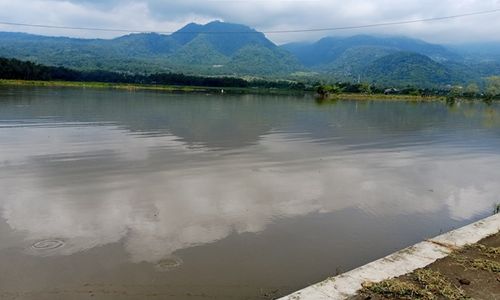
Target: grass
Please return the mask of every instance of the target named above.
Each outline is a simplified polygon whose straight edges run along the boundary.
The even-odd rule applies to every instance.
[[[452,283],[443,275],[439,272],[428,269],[419,269],[412,274],[408,279],[402,279],[398,278],[386,280],[378,283],[364,284],[362,293],[371,293],[389,298],[406,299],[414,299],[431,300],[443,298],[451,300],[457,300],[468,299],[464,291]]]
[[[494,261],[500,257],[500,247],[490,247],[483,245],[479,244],[475,244],[466,246],[463,250],[453,254],[454,257],[457,263],[467,269],[480,270],[496,273],[500,273],[500,262]],[[468,258],[463,256],[463,253],[468,250],[474,250],[478,252],[486,258]]]
[[[207,88],[180,86],[151,85],[141,84],[110,83],[100,82],[82,82],[60,81],[49,81],[27,80],[12,80],[0,79],[0,85],[19,86],[36,86],[59,87],[71,87],[94,88],[113,88],[117,89],[138,90],[158,90],[175,91],[177,90],[189,92],[198,90],[202,91],[209,88]]]
[[[429,295],[424,294],[424,291],[414,284],[409,282],[403,281],[396,279],[392,279],[390,280],[386,280],[378,283],[368,284],[364,284],[363,289],[372,293],[386,297],[396,297],[402,299],[435,299],[433,298],[429,298]]]
[[[494,273],[500,273],[500,262],[494,261],[487,259],[482,258],[470,259],[459,257],[456,258],[457,263],[467,269],[480,270],[481,270]]]
[[[476,243],[456,250],[448,257],[439,263],[433,264],[405,275],[377,283],[364,283],[361,291],[356,299],[414,299],[431,300],[444,299],[457,300],[470,299],[482,294],[479,298],[492,293],[496,293],[500,270],[500,247],[496,244],[489,246],[480,243]],[[498,233],[489,237],[496,243],[495,237]]]
[[[322,101],[351,100],[385,100],[406,101],[423,102],[440,100],[439,101],[445,100],[446,97],[440,96],[426,96],[404,95],[396,95],[394,94],[390,95],[380,94],[347,93],[343,93],[339,94],[332,94]]]
[[[0,79],[0,86],[22,86],[45,87],[60,87],[83,88],[110,89],[116,89],[133,91],[140,90],[146,90],[170,92],[201,93],[221,93],[221,90],[229,94],[290,94],[303,93],[303,91],[292,90],[288,89],[247,88],[227,87],[186,86],[164,85],[142,84],[113,83],[97,82],[60,81],[23,80]]]
[[[484,245],[478,244],[472,244],[474,245],[469,245],[465,247],[466,250],[470,250],[471,249],[479,251],[481,254],[485,255],[490,258],[498,258],[500,255],[500,247],[489,247]]]
[[[453,284],[443,275],[440,272],[428,269],[418,269],[414,275],[416,279],[423,287],[427,294],[437,295],[452,300],[467,299],[463,290]]]
[[[311,92],[303,90],[295,90],[283,88],[268,88],[246,87],[242,88],[234,87],[218,87],[196,86],[157,85],[153,84],[137,84],[117,83],[95,82],[61,81],[26,80],[4,79],[0,79],[0,86],[23,86],[46,87],[60,87],[83,88],[110,89],[117,89],[133,91],[140,90],[146,90],[170,92],[199,93],[220,93],[222,89],[229,94],[270,94],[281,95],[302,94]],[[320,104],[334,103],[338,100],[389,100],[411,102],[417,103],[421,102],[442,101],[446,100],[446,96],[420,96],[416,95],[378,94],[348,93],[341,93],[339,94],[332,94],[323,99],[318,98],[317,101]],[[500,210],[500,204],[497,209]]]

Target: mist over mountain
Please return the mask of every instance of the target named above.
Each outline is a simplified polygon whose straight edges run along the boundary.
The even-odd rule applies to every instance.
[[[286,44],[281,46],[292,53],[306,66],[311,67],[315,67],[333,63],[343,54],[350,49],[362,47],[368,50],[367,47],[375,50],[382,50],[388,53],[399,51],[409,51],[425,55],[436,61],[443,61],[455,59],[459,59],[459,55],[452,52],[442,46],[404,37],[379,37],[364,35],[359,35],[350,37],[326,37],[314,43],[296,43]]]
[[[500,43],[495,43],[491,42],[489,43],[471,43],[454,45],[450,45],[449,48],[453,51],[460,54],[464,59],[468,60],[486,62],[496,61],[496,62],[500,61]]]
[[[500,74],[500,44],[439,45],[405,37],[382,37],[363,35],[348,37],[326,37],[312,43],[293,43],[277,46],[262,33],[244,25],[214,21],[204,25],[191,23],[170,35],[151,33],[131,34],[112,39],[84,39],[40,36],[22,33],[0,32],[0,56],[32,61],[48,65],[69,67],[81,70],[91,70],[98,69],[134,73],[179,72],[190,74],[211,75],[261,76],[285,78],[299,76],[326,76],[333,79],[352,81],[361,78],[366,82],[385,84],[431,86],[476,82],[480,83],[484,77]]]
[[[81,69],[106,69],[116,71],[147,72],[180,72],[210,74],[266,75],[270,68],[273,74],[283,75],[300,69],[300,64],[291,54],[283,50],[266,38],[263,34],[243,25],[215,21],[204,25],[191,23],[171,35],[148,33],[132,34],[109,40],[101,39],[77,39],[73,38],[40,36],[21,33],[0,33],[0,56],[9,57],[24,60],[31,60],[39,63]]]

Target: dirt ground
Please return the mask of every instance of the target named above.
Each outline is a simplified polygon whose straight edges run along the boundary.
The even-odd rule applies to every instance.
[[[365,283],[364,287],[358,295],[350,300],[363,300],[402,299],[422,299],[426,300],[437,299],[471,299],[500,300],[500,232],[473,245],[468,246],[422,269],[417,270],[412,273],[378,283]]]

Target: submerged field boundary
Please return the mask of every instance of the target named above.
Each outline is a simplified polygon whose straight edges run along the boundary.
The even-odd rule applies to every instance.
[[[123,83],[80,81],[59,81],[29,80],[7,79],[0,79],[0,86],[42,87],[78,88],[101,89],[109,89],[133,91],[155,91],[173,93],[185,93],[230,94],[276,94],[280,95],[301,94],[307,93],[306,91],[281,88],[247,87],[223,87],[207,86],[185,85],[144,84],[134,83]]]
[[[329,278],[323,281],[305,288],[282,298],[279,300],[320,300],[345,299],[354,296],[362,288],[362,284],[369,282],[375,283],[410,273],[418,269],[428,266],[437,260],[445,257],[467,245],[476,243],[479,241],[500,231],[500,213],[477,222],[424,241],[389,255],[385,257],[343,274]]]
[[[245,87],[220,87],[206,86],[184,85],[147,84],[131,83],[125,83],[69,81],[51,80],[31,80],[9,79],[0,79],[0,86],[39,87],[79,88],[88,89],[110,89],[132,91],[154,91],[172,93],[184,93],[231,94],[253,94],[276,95],[303,95],[310,94],[313,98],[314,92],[310,90],[298,90],[283,88]],[[318,104],[336,103],[336,101],[351,100],[369,101],[376,100],[385,100],[417,102],[445,101],[447,97],[441,96],[426,96],[393,94],[389,95],[381,94],[351,93],[339,93],[323,98],[316,98]]]

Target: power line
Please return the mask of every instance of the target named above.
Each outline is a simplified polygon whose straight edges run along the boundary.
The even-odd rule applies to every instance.
[[[500,8],[497,9],[482,11],[447,16],[419,19],[398,21],[377,23],[349,26],[336,27],[320,28],[300,29],[281,30],[261,31],[265,34],[277,34],[298,33],[315,32],[334,31],[358,29],[391,26],[438,21],[468,17],[495,13],[500,12]],[[63,26],[40,24],[19,23],[13,22],[0,21],[0,25],[18,26],[25,27],[76,30],[99,31],[110,32],[133,33],[149,33],[153,31],[143,30],[133,30],[108,28],[86,27]],[[262,33],[257,31],[184,31],[177,33],[188,34],[257,34]],[[163,34],[170,34],[175,33],[175,31],[154,31]]]
[[[269,34],[278,33],[289,33],[312,32],[330,31],[347,30],[358,29],[376,27],[399,25],[437,21],[467,17],[481,15],[490,14],[500,12],[500,9],[496,9],[492,10],[482,11],[477,12],[467,13],[456,15],[437,17],[431,18],[400,21],[389,22],[368,24],[363,25],[349,26],[340,27],[322,28],[309,29],[289,30],[282,30],[270,31],[264,32]]]
[[[152,32],[150,31],[137,30],[115,29],[106,28],[84,27],[61,26],[54,25],[34,24],[22,23],[8,22],[0,21],[0,24],[3,25],[15,26],[28,27],[42,28],[59,29],[80,30],[97,31],[113,32],[136,33],[143,33]],[[174,33],[172,32],[157,32],[160,33]]]

